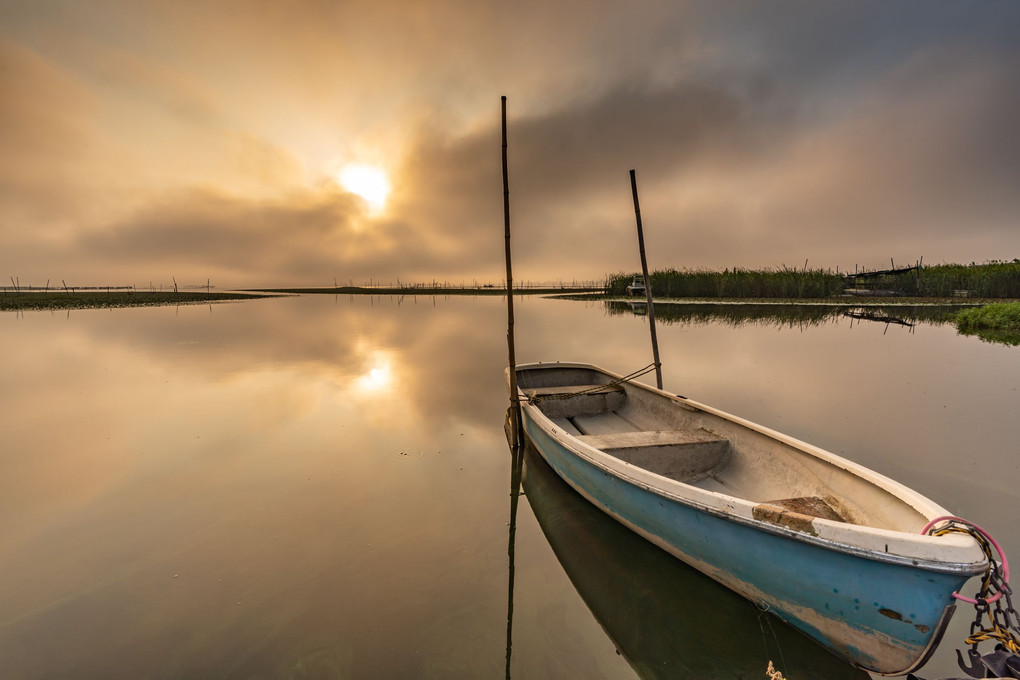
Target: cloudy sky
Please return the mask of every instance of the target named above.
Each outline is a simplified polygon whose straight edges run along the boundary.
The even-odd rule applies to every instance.
[[[1020,2],[762,0],[531,2],[370,0],[360,1],[0,0],[0,278],[16,277],[23,284],[129,285],[171,281],[232,286],[382,281],[498,282],[503,274],[502,187],[500,173],[500,95],[508,96],[515,279],[535,281],[589,279],[638,268],[628,170],[637,169],[651,267],[664,267],[883,266],[895,262],[967,262],[1020,256]],[[351,167],[369,168],[368,183],[348,178]],[[390,187],[384,198],[370,180],[381,173]]]

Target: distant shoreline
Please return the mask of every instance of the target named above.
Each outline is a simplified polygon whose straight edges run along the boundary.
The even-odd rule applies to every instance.
[[[894,263],[889,270],[844,272],[819,269],[798,269],[787,267],[756,269],[733,268],[721,271],[705,269],[658,269],[649,275],[650,286],[656,295],[677,298],[762,299],[828,299],[845,294],[868,298],[902,297],[911,298],[1020,299],[1020,257],[1012,262],[992,261],[983,264],[961,265],[953,264],[923,265],[920,261],[914,266],[896,268]],[[606,278],[606,291],[619,296],[637,288],[643,293],[644,287],[641,274],[617,273]]]
[[[176,305],[248,300],[289,295],[423,296],[505,296],[505,289],[495,287],[470,288],[454,287],[403,288],[346,286],[334,288],[251,288],[228,292],[111,290],[43,291],[34,290],[17,292],[9,289],[0,293],[0,311],[89,309]],[[981,306],[994,302],[1009,302],[1002,299],[913,297],[843,296],[824,298],[766,298],[664,297],[656,296],[654,302],[658,305],[685,304],[716,305],[799,305],[853,307],[923,306],[964,308]],[[586,301],[594,300],[623,302],[645,305],[645,298],[615,295],[598,288],[562,287],[516,288],[513,294],[549,296],[567,300]]]
[[[488,296],[505,296],[506,292],[504,287],[435,287],[431,286],[411,287],[382,287],[343,286],[331,288],[248,288],[243,291],[284,294],[368,295],[398,295],[407,296],[420,295],[424,296],[447,295]],[[548,295],[552,294],[575,295],[579,294],[604,293],[603,287],[570,287],[514,288],[514,295]]]
[[[166,306],[255,299],[267,297],[276,297],[245,292],[210,292],[184,291],[180,292],[164,291],[159,292],[130,290],[98,290],[66,292],[62,291],[23,291],[19,292],[8,290],[0,295],[0,311],[93,309],[153,306]]]

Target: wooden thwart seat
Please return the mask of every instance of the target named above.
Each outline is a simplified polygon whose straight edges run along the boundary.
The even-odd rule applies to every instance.
[[[612,433],[583,435],[576,437],[581,441],[597,449],[608,450],[626,448],[671,446],[726,441],[717,435],[703,430],[655,430],[649,431],[618,432]]]
[[[574,394],[584,392],[591,394],[606,394],[612,392],[623,392],[624,388],[620,384],[612,385],[591,385],[563,386],[559,386],[532,388],[523,388],[523,390],[528,397],[546,397],[554,395],[567,394]]]
[[[590,416],[602,414],[618,409],[626,400],[626,393],[623,387],[618,385],[585,384],[587,385],[556,386],[533,388],[524,387],[525,395],[550,418],[563,417]]]
[[[634,465],[675,480],[689,482],[703,478],[728,460],[730,449],[729,440],[702,429],[694,430],[666,430],[619,432],[602,434],[582,435],[575,437],[580,441]]]

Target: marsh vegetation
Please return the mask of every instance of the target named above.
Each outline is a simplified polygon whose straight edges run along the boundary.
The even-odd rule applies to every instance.
[[[382,286],[343,286],[319,288],[296,287],[288,288],[260,288],[251,290],[269,293],[299,294],[388,295],[401,296],[428,295],[505,296],[505,286],[492,284],[479,285],[453,284],[446,283],[435,285],[414,283]],[[540,295],[547,294],[603,292],[602,288],[596,285],[560,284],[556,286],[537,284],[514,285],[514,294]]]
[[[994,303],[975,308],[962,311],[956,317],[956,323],[958,331],[963,334],[974,335],[989,342],[994,342],[1016,346],[1020,344],[1020,302],[1011,302],[1007,303]]]
[[[800,269],[784,266],[776,268],[746,269],[737,267],[720,271],[705,269],[681,269],[671,268],[655,271],[650,276],[652,288],[656,296],[698,298],[789,299],[819,299],[843,294],[852,289],[861,293],[884,294],[892,296],[933,297],[1020,298],[1020,260],[969,265],[945,264],[896,270],[890,273],[861,272],[853,274],[825,269]],[[609,295],[624,295],[628,284],[632,281],[633,273],[617,273],[607,277],[606,290]]]
[[[163,291],[157,292],[132,290],[124,291],[78,291],[70,292],[49,290],[51,291],[5,291],[0,296],[0,311],[27,310],[51,310],[175,305],[201,303],[217,301],[254,299],[265,296],[247,293],[225,292],[185,292]]]

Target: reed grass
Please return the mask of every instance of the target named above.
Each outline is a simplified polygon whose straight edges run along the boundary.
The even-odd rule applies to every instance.
[[[785,267],[755,270],[738,268],[716,271],[705,269],[667,269],[653,271],[650,276],[651,287],[655,295],[669,297],[772,299],[777,298],[823,298],[839,293],[844,287],[844,276],[824,270],[801,270]],[[614,295],[622,295],[633,278],[631,274],[619,273],[609,277],[607,281],[607,293]]]
[[[732,268],[721,271],[705,269],[664,269],[653,272],[650,277],[653,293],[659,297],[763,299],[817,299],[838,295],[850,288],[882,291],[895,296],[929,297],[1020,298],[1020,259],[1009,262],[993,262],[967,265],[951,264],[929,265],[903,273],[856,277],[826,269],[799,269],[788,267],[757,269]],[[606,290],[608,295],[624,295],[634,275],[620,272],[606,277]]]
[[[1020,259],[1012,262],[999,262],[967,265],[947,264],[925,267],[921,270],[920,283],[920,294],[938,297],[951,297],[957,294],[965,294],[971,297],[988,298],[1020,298]]]

